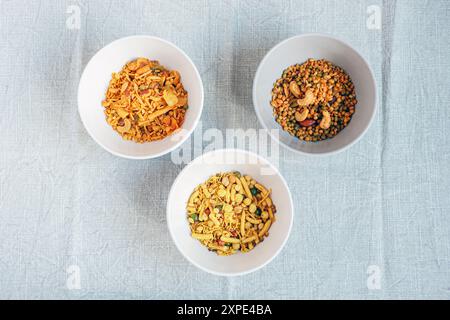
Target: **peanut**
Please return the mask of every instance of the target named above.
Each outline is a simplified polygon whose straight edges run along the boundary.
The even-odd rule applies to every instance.
[[[311,126],[315,124],[315,121],[311,119],[306,119],[308,120],[301,121],[299,124],[302,126],[307,127]]]

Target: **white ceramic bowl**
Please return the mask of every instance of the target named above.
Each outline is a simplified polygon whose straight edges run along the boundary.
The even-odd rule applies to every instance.
[[[268,130],[271,137],[289,149],[303,154],[318,155],[333,154],[344,150],[358,141],[368,129],[375,116],[377,105],[376,83],[371,68],[365,59],[353,48],[343,41],[328,35],[320,34],[304,34],[284,40],[269,51],[260,63],[255,76],[253,86],[253,101],[255,110],[259,120],[264,128]],[[348,126],[333,138],[319,142],[305,142],[294,137],[282,130],[280,125],[275,121],[270,103],[271,99],[271,91],[276,80],[281,77],[283,71],[291,65],[305,62],[309,58],[326,59],[338,66],[342,67],[350,76],[355,86],[357,103],[353,117]],[[270,131],[276,129],[277,135]]]
[[[167,206],[167,221],[170,234],[176,246],[186,259],[199,268],[213,274],[227,276],[241,275],[252,272],[264,266],[277,256],[286,242],[290,234],[293,221],[293,204],[291,194],[285,181],[276,168],[265,159],[253,153],[235,149],[225,149],[210,152],[198,157],[183,169],[174,182],[169,194]],[[256,180],[272,190],[272,196],[273,202],[277,208],[276,221],[271,227],[267,238],[248,253],[239,253],[229,256],[219,256],[215,253],[211,252],[198,241],[192,238],[186,216],[186,205],[189,197],[196,186],[205,181],[211,176],[217,173],[228,171],[238,171],[242,173],[251,175]]]
[[[201,116],[204,97],[202,81],[197,69],[189,57],[180,49],[168,41],[153,36],[131,36],[114,41],[97,52],[87,65],[80,80],[78,92],[78,106],[81,119],[90,136],[103,148],[115,155],[131,159],[145,159],[158,157],[174,150],[186,140],[195,128]],[[113,72],[119,72],[126,63],[138,57],[145,57],[153,60],[157,60],[168,69],[174,69],[180,72],[182,82],[188,93],[188,108],[182,130],[160,141],[150,142],[141,144],[124,140],[106,121],[103,108],[101,104]]]

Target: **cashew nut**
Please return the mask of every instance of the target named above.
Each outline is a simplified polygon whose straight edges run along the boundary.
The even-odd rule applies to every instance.
[[[125,133],[129,131],[131,128],[131,121],[128,119],[124,119],[124,124],[123,126],[119,126],[117,127],[117,131],[121,133]]]
[[[163,95],[163,97],[169,107],[175,106],[178,102],[178,98],[176,94],[171,90],[164,90]]]
[[[301,90],[300,89],[295,81],[291,81],[289,87],[290,90],[293,95],[298,98],[301,94]]]
[[[309,112],[308,108],[304,107],[303,106],[300,110],[300,111],[295,112],[295,117],[296,121],[300,122],[306,119],[309,113]]]
[[[307,90],[303,99],[298,99],[297,102],[299,106],[307,106],[313,104],[315,100],[315,98],[314,94],[312,90]]]
[[[330,115],[328,111],[322,111],[323,117],[320,123],[320,127],[323,129],[328,129],[330,127],[331,123],[331,119]]]

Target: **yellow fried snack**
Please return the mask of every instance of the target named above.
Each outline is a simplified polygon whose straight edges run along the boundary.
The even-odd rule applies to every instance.
[[[106,94],[106,99],[102,102],[107,122],[125,139],[141,143],[163,139],[174,132],[182,126],[188,106],[188,95],[181,82],[180,75],[176,70],[169,71],[157,62],[144,58],[139,58],[126,64],[119,73],[113,73]]]
[[[210,250],[215,252],[219,255],[229,255],[239,252],[247,252],[251,250],[267,236],[270,228],[275,221],[275,215],[276,210],[271,198],[271,190],[266,188],[249,176],[243,176],[238,172],[227,172],[213,175],[205,182],[196,187],[189,198],[187,205],[187,218],[189,222],[192,237],[198,240]]]

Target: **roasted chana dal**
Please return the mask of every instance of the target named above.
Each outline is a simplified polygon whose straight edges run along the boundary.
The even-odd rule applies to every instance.
[[[268,231],[275,220],[276,209],[271,198],[271,191],[247,175],[242,175],[238,172],[217,173],[195,188],[187,203],[187,217],[190,227],[192,237],[198,240],[211,251],[215,252],[219,255],[229,255],[239,252],[248,252],[261,242],[269,235]]]
[[[275,119],[285,131],[298,138],[305,141],[319,141],[331,138],[335,136],[348,125],[355,111],[355,107],[357,103],[354,85],[348,74],[341,68],[324,59],[318,60],[310,59],[302,64],[296,64],[289,67],[284,71],[281,78],[277,79],[272,90],[272,98],[271,103]]]
[[[138,58],[126,64],[119,73],[113,73],[106,94],[106,98],[102,103],[107,122],[125,139],[140,143],[163,139],[176,131],[182,126],[188,106],[188,94],[182,84],[179,72],[175,70],[168,70],[157,61],[152,61],[146,58]]]

